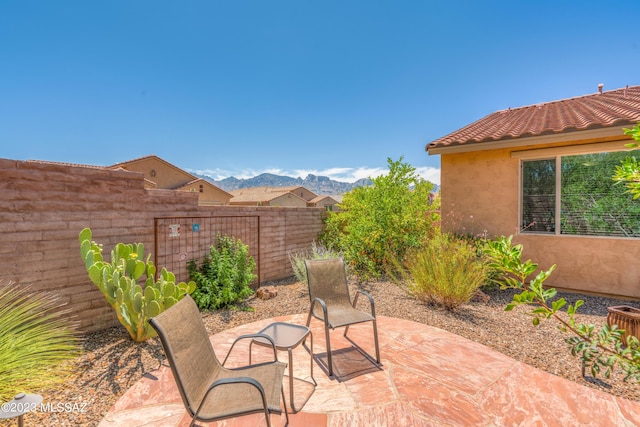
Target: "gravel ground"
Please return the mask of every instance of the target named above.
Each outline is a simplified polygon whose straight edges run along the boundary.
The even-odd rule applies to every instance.
[[[575,382],[636,401],[640,401],[640,385],[623,382],[619,375],[614,375],[611,379],[582,377],[580,361],[571,355],[554,321],[542,322],[540,326],[534,328],[524,306],[506,313],[503,308],[511,299],[512,291],[487,291],[489,302],[471,302],[452,312],[418,302],[394,284],[386,282],[372,282],[360,285],[374,296],[377,315],[402,318],[434,326],[478,342],[520,361]],[[76,372],[62,387],[42,393],[46,402],[51,402],[51,410],[31,412],[25,416],[25,425],[52,426],[96,426],[116,400],[146,372],[155,370],[164,360],[164,354],[156,337],[138,345],[132,341],[123,327],[115,327],[84,336],[84,353],[75,361]],[[235,326],[281,315],[306,313],[309,305],[307,287],[291,279],[267,284],[277,288],[277,298],[265,301],[252,297],[238,310],[225,310],[212,313],[203,313],[203,319],[208,330],[213,334]],[[578,299],[586,300],[579,310],[578,321],[598,325],[606,323],[607,307],[617,305],[640,306],[637,302],[574,294],[558,294],[571,303]],[[1,426],[15,425],[15,420],[0,422]]]

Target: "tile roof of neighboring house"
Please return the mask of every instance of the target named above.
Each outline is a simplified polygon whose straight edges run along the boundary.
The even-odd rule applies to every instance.
[[[324,195],[320,195],[322,196],[318,196],[308,201],[309,203],[314,204],[318,203],[326,199],[329,199],[335,203],[337,203],[338,202],[335,197],[336,196]]]
[[[554,134],[583,130],[628,125],[634,125],[640,121],[640,85],[614,90],[528,106],[498,111],[428,144],[425,150],[454,146]]]
[[[306,190],[311,191],[303,186],[299,185],[296,186],[289,186],[269,187],[263,187],[266,188],[268,192],[269,191],[288,191],[290,192],[301,188]]]
[[[229,192],[233,197],[234,202],[256,201],[265,202],[275,199],[290,192],[289,190],[281,190],[277,187],[252,187],[250,188],[244,188],[233,190]]]
[[[298,189],[302,189],[307,191],[310,193],[315,194],[310,190],[305,187],[300,185],[294,186],[271,186],[249,187],[241,188],[231,191],[231,193],[236,193],[240,194],[244,192],[245,193],[252,193],[256,194],[273,192],[278,193],[283,193],[292,192]]]
[[[104,169],[107,167],[101,166],[92,165],[84,164],[77,164],[65,162],[48,161],[44,160],[26,160],[26,162],[35,163],[48,164],[65,166],[78,167],[88,168],[95,169]]]

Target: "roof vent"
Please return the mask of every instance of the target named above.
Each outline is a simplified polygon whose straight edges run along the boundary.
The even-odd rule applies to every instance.
[[[604,87],[603,83],[599,83],[601,84],[598,84],[598,90],[601,95],[603,92],[603,85]]]

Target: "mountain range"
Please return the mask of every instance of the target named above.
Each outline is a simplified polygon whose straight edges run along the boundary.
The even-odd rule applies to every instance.
[[[220,188],[226,191],[231,191],[243,188],[260,187],[271,187],[302,186],[319,195],[341,195],[350,191],[357,187],[370,185],[373,183],[368,179],[361,179],[352,183],[337,181],[325,176],[317,176],[309,173],[304,179],[278,175],[268,173],[264,173],[255,177],[244,179],[240,179],[233,177],[226,178],[221,180],[215,180],[208,176],[201,176]]]

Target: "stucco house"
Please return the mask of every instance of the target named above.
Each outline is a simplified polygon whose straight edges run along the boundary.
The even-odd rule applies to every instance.
[[[632,139],[622,131],[640,122],[640,85],[607,91],[600,86],[598,92],[583,96],[497,111],[426,145],[428,155],[441,155],[441,208],[444,230],[462,233],[514,236],[514,241],[523,244],[525,259],[531,259],[545,270],[555,263],[557,268],[545,284],[561,289],[640,298],[640,200],[635,200],[610,178],[623,157],[633,155],[625,145]]]
[[[203,206],[224,205],[228,205],[232,195],[216,186],[205,179],[199,178],[154,155],[147,156],[123,162],[108,167],[108,169],[122,169],[144,173],[145,183],[145,187],[149,188],[166,189],[197,192],[199,195],[199,205]]]
[[[317,196],[308,201],[308,206],[313,207],[322,207],[329,211],[337,211],[338,209],[337,205],[339,203],[334,196],[324,195],[320,195],[322,196]]]
[[[286,187],[251,187],[231,191],[232,197],[230,201],[230,205],[247,206],[303,207],[307,207],[307,200],[292,192]]]
[[[303,186],[283,186],[281,187],[263,187],[267,191],[279,191],[277,192],[284,191],[289,192],[298,196],[308,202],[312,200],[317,197],[317,194]]]

